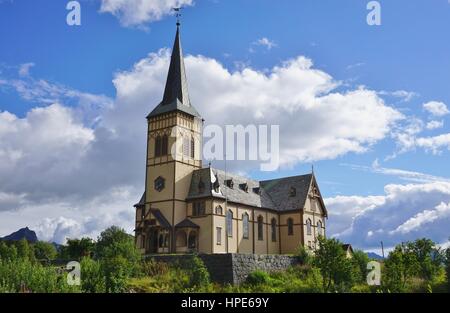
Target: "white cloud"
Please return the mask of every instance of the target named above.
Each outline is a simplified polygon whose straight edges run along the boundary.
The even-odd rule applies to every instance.
[[[434,154],[439,154],[443,151],[441,150],[444,149],[450,150],[450,133],[446,133],[448,134],[437,135],[439,136],[425,137],[417,138],[416,141],[416,146],[423,148],[427,151],[431,151]]]
[[[329,225],[333,224],[333,217],[330,213],[334,211],[339,213],[343,204],[349,203],[349,207],[357,207],[359,214],[347,219],[348,228],[339,233],[338,238],[351,243],[357,247],[363,247],[367,249],[378,247],[381,240],[388,246],[392,246],[406,240],[413,240],[420,237],[427,237],[439,243],[448,240],[448,224],[450,220],[450,214],[448,214],[448,205],[443,205],[450,202],[450,182],[433,182],[432,183],[399,185],[393,184],[385,186],[385,194],[382,198],[376,197],[376,201],[371,201],[373,196],[359,201],[367,200],[368,204],[361,210],[356,204],[352,204],[351,197],[332,198],[327,200],[330,217]]]
[[[378,93],[379,95],[395,97],[395,98],[399,98],[404,102],[408,102],[419,95],[418,93],[409,91],[401,90],[397,90],[395,91],[379,91]]]
[[[273,41],[267,38],[268,37],[264,37],[257,40],[258,41],[253,42],[253,45],[265,47],[267,50],[271,50],[272,48],[277,47],[277,44]]]
[[[425,210],[416,214],[416,215],[409,219],[394,230],[389,233],[392,234],[399,233],[406,234],[416,230],[419,230],[423,225],[432,223],[437,220],[450,217],[450,203],[446,204],[443,202],[431,210]]]
[[[13,88],[24,98],[42,105],[56,99],[61,103],[72,103],[71,108],[57,103],[31,110],[22,118],[7,112],[0,113],[0,176],[10,178],[0,184],[0,191],[8,196],[0,216],[0,229],[6,233],[28,225],[39,225],[41,235],[47,240],[60,241],[67,237],[87,234],[95,237],[102,229],[114,223],[123,224],[131,233],[134,220],[133,205],[139,198],[144,186],[146,127],[145,117],[161,99],[169,61],[169,51],[161,50],[136,63],[130,70],[116,73],[113,81],[117,92],[113,105],[108,97],[87,94],[43,80],[27,79],[6,80],[7,86]],[[375,91],[362,88],[343,91],[335,90],[341,85],[328,74],[314,68],[311,59],[297,57],[263,72],[247,67],[232,72],[215,60],[201,56],[187,56],[186,64],[192,102],[209,124],[281,124],[281,160],[284,165],[334,158],[350,153],[362,153],[389,134],[396,121],[403,118],[402,114],[385,104]],[[256,165],[237,163],[228,165],[243,172]],[[117,194],[111,190],[124,190]]]
[[[418,148],[424,149],[426,152],[430,152],[433,154],[438,155],[442,153],[444,149],[450,150],[450,134],[446,133],[429,137],[418,136],[426,127],[435,127],[439,126],[438,123],[434,123],[425,125],[423,121],[417,118],[411,117],[407,120],[406,125],[404,125],[395,127],[391,134],[391,135],[396,141],[398,149],[393,155],[388,157],[388,159],[395,157],[400,154],[410,151],[414,151]]]
[[[122,25],[127,26],[139,26],[146,23],[161,20],[163,17],[172,13],[174,7],[188,6],[193,5],[193,0],[101,0],[100,12],[105,13],[109,13],[117,17]]]
[[[422,183],[439,182],[449,182],[450,184],[450,179],[419,172],[393,168],[388,168],[380,166],[378,159],[373,162],[372,166],[365,166],[353,164],[349,164],[343,163],[342,166],[346,166],[354,170],[365,171],[378,174],[393,176],[406,181]]]
[[[433,101],[423,104],[423,108],[434,116],[438,116],[438,117],[446,115],[450,113],[445,103],[442,102]]]
[[[25,63],[20,65],[19,69],[18,74],[23,77],[29,76],[30,72],[30,69],[35,66],[35,64],[30,62],[31,63]]]
[[[427,129],[429,130],[433,130],[441,128],[443,128],[444,124],[444,122],[442,121],[438,121],[435,120],[428,122],[426,126]]]

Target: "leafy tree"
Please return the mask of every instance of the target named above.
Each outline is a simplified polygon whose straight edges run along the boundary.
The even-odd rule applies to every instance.
[[[319,238],[319,248],[315,254],[314,263],[320,270],[323,280],[323,288],[325,292],[327,292],[333,289],[343,291],[352,285],[354,281],[354,275],[351,260],[347,259],[345,252],[340,241],[336,239],[327,239],[321,236]]]
[[[313,262],[313,257],[309,251],[302,245],[298,245],[300,246],[296,249],[295,257],[296,256],[301,265],[311,265]]]
[[[34,244],[34,252],[36,259],[49,261],[54,260],[57,256],[57,251],[54,245],[50,243],[46,242],[39,241]]]
[[[367,265],[370,261],[368,256],[364,251],[358,250],[354,250],[352,259],[351,260],[355,269],[355,278],[358,282],[362,283],[366,281],[367,273],[368,275]]]
[[[415,254],[418,263],[419,269],[418,273],[420,277],[426,280],[432,280],[439,272],[443,259],[440,249],[436,247],[435,243],[429,239],[423,238],[412,242],[407,242],[407,249],[411,252]]]
[[[62,248],[60,253],[62,259],[73,260],[80,260],[84,257],[91,257],[95,248],[95,242],[90,238],[84,237],[80,239],[67,239],[67,245]]]
[[[18,241],[13,242],[17,250],[17,256],[19,259],[28,260],[31,262],[35,261],[34,249],[32,245],[30,245],[26,239],[22,239]]]
[[[105,277],[105,287],[107,292],[119,292],[123,291],[126,285],[126,280],[134,274],[137,274],[139,267],[139,262],[141,258],[140,254],[135,245],[133,236],[129,235],[123,229],[113,226],[102,232],[98,238],[96,246],[96,256],[100,261],[103,274]]]
[[[417,255],[410,249],[409,250],[408,245],[403,244],[401,245],[397,245],[393,251],[389,253],[389,255],[385,262],[383,277],[383,285],[388,288],[392,292],[398,292],[405,291],[407,284],[413,276],[417,274],[420,270],[420,265],[417,259]]]
[[[134,237],[126,233],[125,230],[115,226],[112,226],[102,232],[98,238],[96,246],[96,257],[102,259],[107,258],[122,257],[131,262],[134,263],[140,260],[141,257],[139,252],[136,248],[134,241]]]
[[[13,245],[9,245],[2,241],[0,241],[0,260],[16,260],[18,256],[16,247]]]

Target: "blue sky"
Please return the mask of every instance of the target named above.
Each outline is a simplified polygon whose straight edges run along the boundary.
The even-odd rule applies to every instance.
[[[343,200],[348,206],[356,206],[351,197],[366,201],[365,207],[352,210],[352,216],[347,216],[343,225],[334,231],[347,241],[356,237],[351,228],[352,218],[374,205],[381,213],[399,193],[389,194],[385,186],[422,186],[422,190],[433,187],[425,184],[446,183],[450,180],[449,153],[449,116],[444,110],[450,102],[450,42],[447,37],[450,26],[450,4],[447,0],[381,1],[382,25],[370,27],[366,21],[368,0],[297,0],[293,1],[245,0],[198,0],[184,9],[182,20],[182,41],[185,54],[193,56],[192,61],[187,62],[188,80],[195,80],[196,70],[189,71],[189,63],[198,64],[200,55],[217,62],[231,74],[247,68],[259,73],[273,73],[275,68],[303,55],[313,62],[311,69],[326,73],[338,86],[327,92],[343,94],[360,89],[373,91],[377,101],[403,115],[403,119],[385,122],[387,130],[368,143],[365,139],[359,140],[365,151],[344,150],[336,155],[317,156],[305,148],[304,155],[276,172],[262,172],[247,166],[244,171],[256,179],[265,179],[309,172],[313,162],[323,196],[329,199],[338,211]],[[0,112],[7,111],[20,120],[28,120],[27,115],[35,107],[45,108],[56,102],[77,112],[74,119],[86,128],[85,136],[91,130],[98,142],[100,132],[84,114],[111,116],[104,112],[86,113],[86,108],[78,110],[82,105],[111,106],[120,104],[120,78],[128,77],[138,71],[135,64],[164,48],[171,47],[174,33],[174,18],[162,1],[153,1],[161,6],[161,16],[143,18],[135,11],[119,7],[115,12],[106,7],[115,0],[81,0],[82,25],[69,27],[66,23],[66,1],[34,0],[2,0],[0,4]],[[9,200],[11,210],[26,212],[33,207],[55,206],[53,202],[66,204],[69,212],[73,199],[67,193],[43,188],[37,192],[19,180],[14,184],[0,184],[0,190]],[[431,200],[403,216],[396,225],[391,225],[391,237],[405,222],[414,223],[426,210],[436,210],[437,205],[450,203],[449,193],[446,189],[437,195],[426,191]],[[17,87],[20,81],[24,89],[41,88],[39,80],[62,88],[45,101],[35,93],[27,96]],[[132,186],[129,197],[136,195],[141,174],[109,176],[118,182],[116,187]],[[20,224],[13,213],[5,208],[0,214],[8,214],[8,226],[0,224],[0,233],[6,233]],[[411,239],[433,225],[421,222],[414,230],[402,232],[402,236],[394,239]],[[81,223],[71,212],[66,216],[49,213],[48,219],[59,219],[63,225]],[[143,120],[127,120],[125,114],[122,123],[145,123],[144,115],[157,104],[149,98],[147,108],[140,106]],[[54,237],[55,229],[48,230],[44,221],[37,225],[45,236]],[[431,102],[430,107],[445,107],[442,114],[433,114],[423,106]],[[274,118],[273,123],[290,132],[288,123]],[[201,112],[210,113],[207,103],[194,104]],[[375,242],[368,239],[355,245],[372,248]],[[439,217],[432,222],[449,220],[446,213],[436,213]],[[434,239],[441,243],[448,235],[439,232]],[[365,224],[364,232],[376,232],[375,226]],[[18,70],[28,63],[33,63],[21,75]],[[371,203],[369,196],[385,198]],[[310,135],[307,131],[299,135],[307,140]],[[202,115],[205,119],[216,121],[215,117]],[[321,129],[312,140],[320,140]],[[4,151],[10,151],[12,146],[3,145]],[[91,103],[88,96],[100,97]],[[231,114],[224,123],[233,123]],[[193,97],[202,92],[190,90]],[[143,157],[127,160],[140,162]],[[94,195],[88,195],[92,201],[97,201]],[[94,226],[84,232],[96,231]],[[130,0],[129,7],[136,3]]]

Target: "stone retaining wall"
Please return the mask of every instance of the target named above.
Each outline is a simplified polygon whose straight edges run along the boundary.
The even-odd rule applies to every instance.
[[[249,273],[258,270],[269,272],[274,271],[284,270],[297,263],[297,259],[293,256],[279,255],[266,255],[244,254],[200,254],[199,256],[204,263],[210,274],[212,281],[224,284],[228,283],[233,284],[239,284],[245,281]],[[192,255],[153,255],[148,258],[154,258],[156,261],[183,265],[183,262],[192,257]]]

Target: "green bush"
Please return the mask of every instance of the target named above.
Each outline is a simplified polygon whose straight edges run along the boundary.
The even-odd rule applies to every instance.
[[[190,267],[189,270],[191,273],[191,285],[195,287],[203,287],[207,286],[210,282],[210,276],[208,271],[203,262],[198,256],[194,256],[191,261]]]
[[[270,278],[269,274],[265,272],[260,270],[257,270],[252,272],[247,276],[246,283],[252,286],[255,286],[264,284],[268,284],[270,280]]]
[[[20,292],[22,291],[40,293],[56,293],[79,292],[80,288],[77,286],[69,286],[67,283],[67,277],[65,272],[58,272],[56,267],[43,266],[39,263],[33,263],[29,260],[25,259],[13,260],[15,261],[5,260],[0,260],[0,289],[3,292]]]
[[[106,292],[105,278],[100,262],[92,259],[88,257],[84,257],[80,262],[81,268],[81,288],[83,292],[90,293],[102,293]]]
[[[147,260],[142,263],[141,270],[144,275],[152,277],[166,274],[170,269],[170,268],[167,263],[161,262],[157,262],[153,259],[149,259],[151,260]]]
[[[450,248],[447,248],[446,251],[445,256],[446,254],[445,263],[445,268],[446,272],[447,282],[448,291],[450,292]]]
[[[296,251],[295,255],[301,265],[311,265],[313,262],[313,256],[310,251],[307,250],[303,245],[299,245]]]

